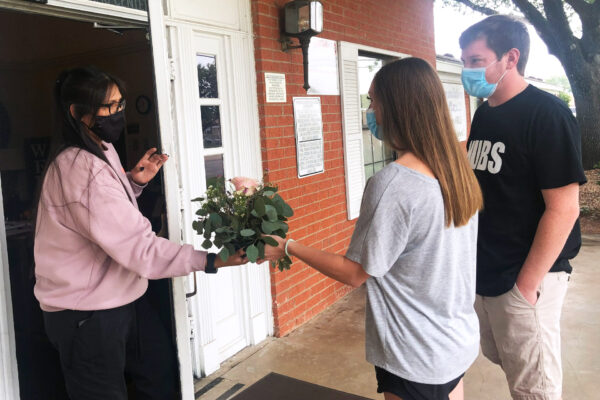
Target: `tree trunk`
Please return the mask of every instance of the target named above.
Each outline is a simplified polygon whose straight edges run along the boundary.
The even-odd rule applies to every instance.
[[[594,61],[590,62],[580,61],[574,68],[568,63],[563,63],[568,78],[570,82],[575,102],[577,118],[581,134],[582,156],[583,165],[586,170],[592,168],[600,162],[600,68],[597,68]]]

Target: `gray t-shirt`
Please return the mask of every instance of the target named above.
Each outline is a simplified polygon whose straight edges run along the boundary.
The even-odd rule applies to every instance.
[[[479,324],[474,310],[475,292],[477,226],[477,215],[473,216],[468,224],[458,228],[445,226],[443,197],[437,180],[395,163],[391,163],[369,180],[364,192],[360,215],[346,257],[360,264],[371,277],[367,280],[366,337],[366,355],[369,362],[407,380],[428,384],[443,384],[456,378],[466,371],[478,355],[479,341]]]

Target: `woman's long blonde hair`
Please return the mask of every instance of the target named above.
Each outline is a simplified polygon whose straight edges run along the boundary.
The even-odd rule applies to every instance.
[[[461,147],[456,136],[442,84],[435,70],[424,60],[417,58],[405,58],[386,65],[379,70],[374,79],[374,93],[382,120],[378,121],[383,131],[383,140],[398,152],[409,151],[430,168],[439,182],[444,203],[446,227],[452,224],[457,227],[467,224],[469,220],[483,205],[482,193],[476,178],[468,162],[465,152]]]

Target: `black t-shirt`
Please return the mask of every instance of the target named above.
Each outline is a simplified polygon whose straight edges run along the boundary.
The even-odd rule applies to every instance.
[[[477,264],[477,293],[486,296],[497,296],[511,289],[526,258],[533,241],[539,221],[545,209],[541,190],[561,187],[576,182],[581,184],[586,182],[581,160],[580,136],[575,117],[559,98],[529,85],[524,91],[508,101],[496,107],[492,107],[486,102],[479,107],[475,113],[468,143],[468,158],[481,186],[484,199],[484,210],[480,213]],[[570,273],[572,269],[568,260],[576,256],[582,244],[578,220],[553,267],[552,272],[565,271]]]

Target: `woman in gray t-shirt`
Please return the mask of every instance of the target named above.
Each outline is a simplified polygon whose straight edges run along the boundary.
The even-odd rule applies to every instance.
[[[371,102],[367,115],[370,131],[395,150],[399,158],[370,179],[365,189],[360,214],[346,256],[329,253],[276,237],[280,247],[267,247],[266,256],[281,256],[285,253],[297,257],[315,269],[341,282],[357,287],[367,282],[366,336],[367,360],[375,366],[379,392],[384,392],[386,400],[444,400],[463,399],[462,376],[478,355],[479,334],[477,317],[474,310],[477,212],[482,206],[481,192],[463,150],[457,140],[441,83],[435,71],[426,61],[416,58],[407,58],[385,65],[376,75],[369,91]]]

